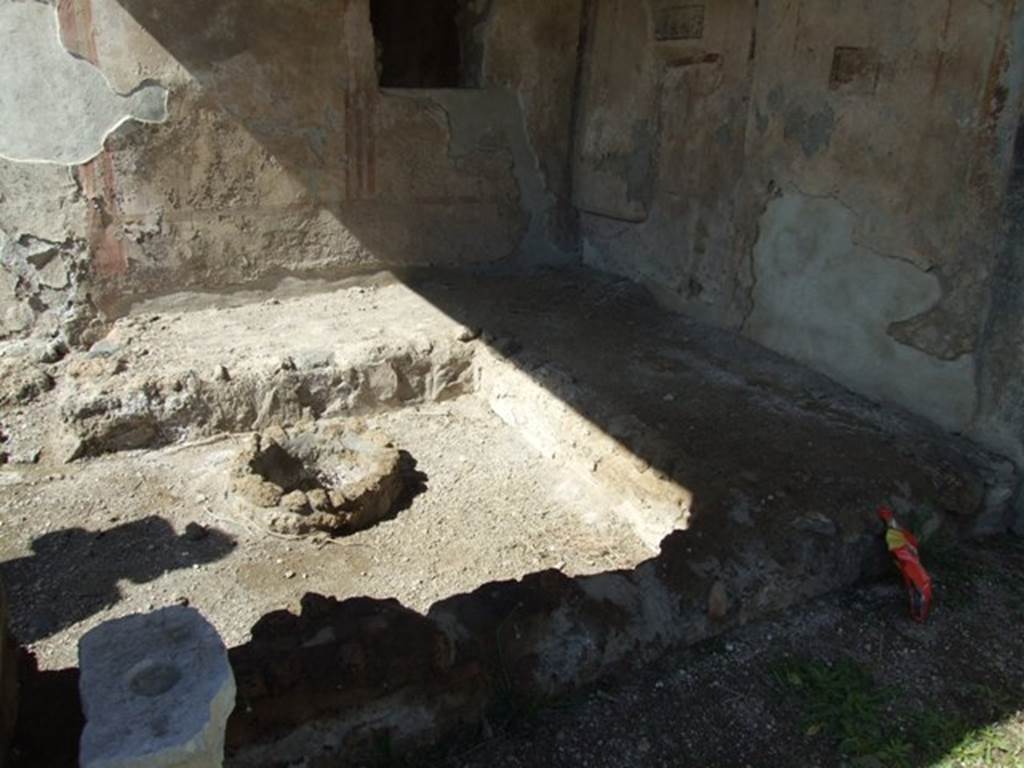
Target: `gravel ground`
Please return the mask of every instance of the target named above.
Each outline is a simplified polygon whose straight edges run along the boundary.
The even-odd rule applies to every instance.
[[[965,768],[1024,766],[1024,544],[1014,540],[967,548],[936,544],[924,556],[938,582],[939,604],[927,626],[914,625],[906,614],[905,596],[896,578],[827,597],[705,643],[670,654],[650,667],[630,670],[569,700],[550,702],[510,701],[507,716],[492,723],[490,738],[412,763],[427,768],[523,768],[529,766],[608,768],[699,767],[802,768],[842,766]]]

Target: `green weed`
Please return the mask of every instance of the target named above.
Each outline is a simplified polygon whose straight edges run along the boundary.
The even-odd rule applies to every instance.
[[[806,737],[825,736],[832,739],[845,764],[855,768],[906,768],[927,766],[931,768],[1024,768],[1024,736],[1019,723],[974,727],[959,717],[935,709],[904,719],[905,729],[889,711],[899,692],[878,685],[862,666],[849,658],[832,663],[804,660],[787,660],[775,666],[771,672],[777,684],[786,692],[799,699],[803,714],[801,727]],[[1009,702],[1001,699],[994,690],[977,691],[989,703],[1003,712],[1011,711]]]
[[[835,740],[839,752],[856,764],[898,766],[906,764],[913,747],[900,737],[890,733],[887,724],[886,705],[892,698],[891,691],[877,686],[869,673],[853,660],[843,659],[832,664],[815,661],[789,661],[777,666],[773,673],[777,682],[799,696],[804,713],[803,728],[806,735],[812,736],[823,733]]]
[[[1020,768],[1024,763],[1024,746],[1011,733],[1009,725],[991,725],[962,733],[959,742],[951,747],[946,755],[933,768]]]

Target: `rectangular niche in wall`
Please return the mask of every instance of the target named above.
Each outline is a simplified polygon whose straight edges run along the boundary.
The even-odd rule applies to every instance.
[[[688,4],[661,8],[655,12],[655,36],[657,41],[686,40],[699,40],[703,38],[705,17],[705,6],[701,4]]]
[[[876,93],[881,67],[877,51],[871,48],[849,47],[835,47],[829,82],[830,90],[859,95],[869,95]]]
[[[463,49],[460,30],[462,0],[371,0],[371,22],[376,45],[377,65],[380,86],[398,88],[456,88],[465,86],[463,74]]]

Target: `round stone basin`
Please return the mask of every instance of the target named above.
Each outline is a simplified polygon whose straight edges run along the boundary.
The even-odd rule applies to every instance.
[[[345,422],[319,422],[288,428],[275,427],[254,435],[235,463],[232,472],[232,488],[240,510],[261,525],[277,533],[300,535],[324,532],[334,535],[347,535],[370,527],[391,515],[405,488],[407,477],[402,454],[386,436]]]

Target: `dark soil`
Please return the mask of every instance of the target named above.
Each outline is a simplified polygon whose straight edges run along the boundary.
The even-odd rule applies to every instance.
[[[511,768],[520,766],[669,767],[678,768],[861,766],[901,767],[1024,766],[1024,541],[1010,540],[969,547],[935,545],[924,555],[938,584],[938,604],[928,624],[920,627],[909,620],[905,596],[896,578],[819,600],[697,646],[669,654],[649,668],[626,671],[613,680],[565,701],[514,702],[507,721],[491,724],[492,736],[476,746],[463,747],[413,764],[441,768]]]

